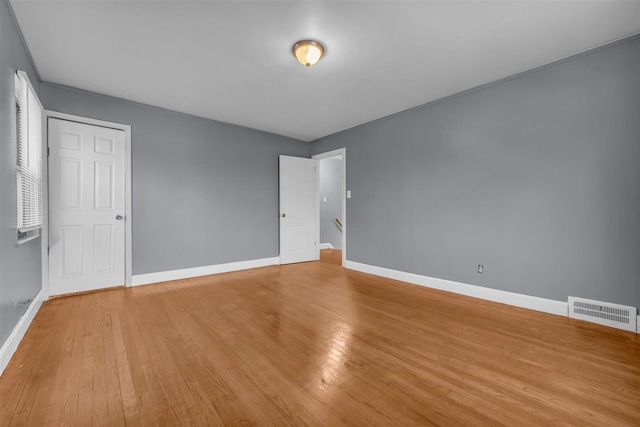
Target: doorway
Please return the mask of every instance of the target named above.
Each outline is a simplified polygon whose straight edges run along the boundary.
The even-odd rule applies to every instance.
[[[131,284],[131,235],[130,214],[131,210],[130,171],[130,127],[73,116],[50,112],[48,122],[48,142],[49,146],[48,171],[48,201],[48,280],[50,295],[58,295]]]
[[[318,162],[319,176],[319,225],[320,257],[323,262],[345,266],[346,256],[346,150],[343,148],[311,156]]]

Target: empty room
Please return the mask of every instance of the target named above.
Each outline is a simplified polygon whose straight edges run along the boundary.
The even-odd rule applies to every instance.
[[[0,426],[506,426],[527,425],[640,426],[640,0],[460,1],[216,0],[1,0],[0,5]]]

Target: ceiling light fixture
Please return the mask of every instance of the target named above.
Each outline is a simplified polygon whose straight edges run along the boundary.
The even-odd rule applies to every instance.
[[[323,45],[319,42],[314,40],[301,40],[294,44],[292,50],[294,55],[300,63],[308,67],[309,67],[317,63],[322,57],[324,53],[325,49]]]

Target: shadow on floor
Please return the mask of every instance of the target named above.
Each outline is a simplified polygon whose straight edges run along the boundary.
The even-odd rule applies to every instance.
[[[321,249],[320,252],[320,262],[340,266],[342,266],[342,251],[337,249]]]

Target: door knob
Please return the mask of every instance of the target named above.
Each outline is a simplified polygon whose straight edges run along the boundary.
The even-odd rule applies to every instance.
[[[123,216],[121,215],[116,215],[115,219],[119,221],[123,219]]]
[[[286,213],[282,213],[281,215],[283,218],[286,217]]]

